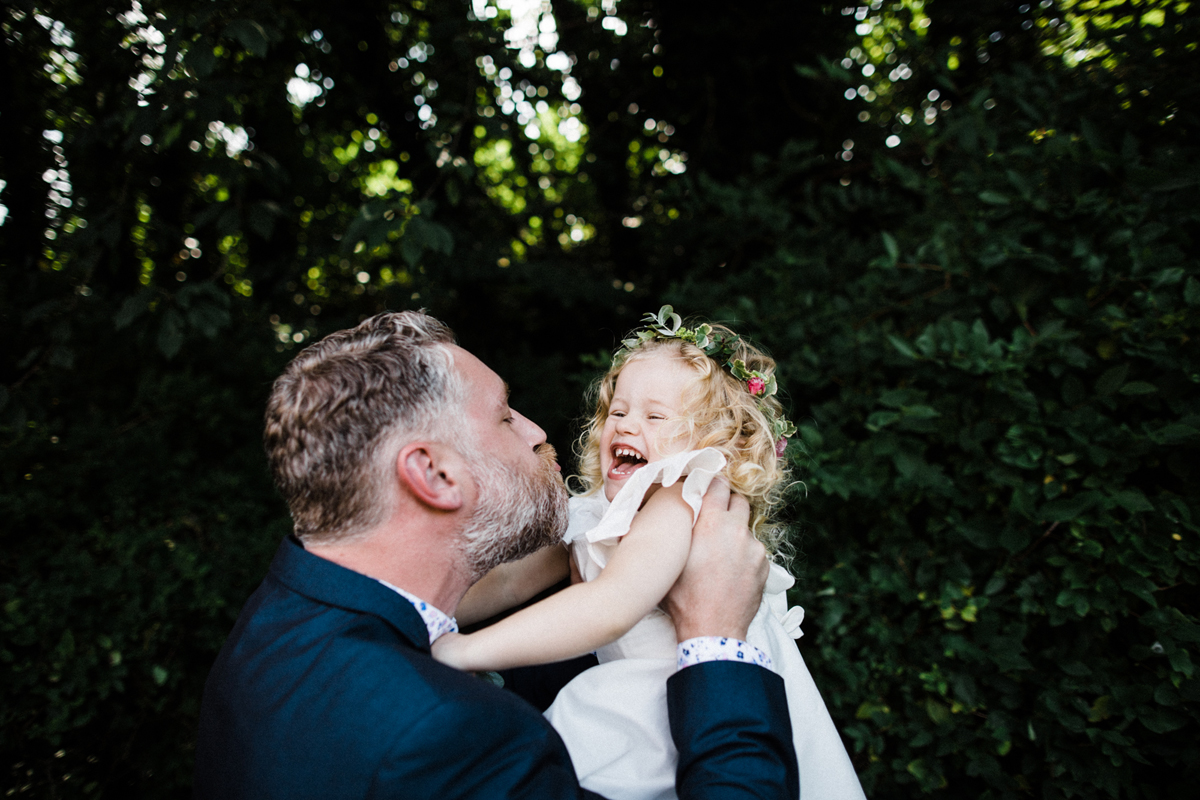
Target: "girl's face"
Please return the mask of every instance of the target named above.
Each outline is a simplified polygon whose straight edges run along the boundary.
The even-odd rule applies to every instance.
[[[686,449],[688,442],[680,438],[675,425],[665,425],[666,421],[681,416],[685,389],[699,377],[694,370],[676,356],[660,352],[632,361],[623,368],[618,376],[608,415],[601,433],[600,448],[600,462],[606,498],[611,501],[633,473],[646,464]]]

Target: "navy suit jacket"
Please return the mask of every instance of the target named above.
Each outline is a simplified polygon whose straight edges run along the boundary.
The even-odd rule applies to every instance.
[[[562,740],[538,712],[518,696],[432,660],[426,627],[406,599],[374,580],[306,552],[296,540],[283,541],[266,578],[247,603],[209,675],[203,699],[196,756],[195,796],[204,800],[334,798],[533,798],[540,799],[596,797],[580,788]],[[686,668],[668,682],[672,732],[681,755],[678,784],[682,798],[797,798],[798,776],[782,680],[768,671],[748,664],[720,662]]]

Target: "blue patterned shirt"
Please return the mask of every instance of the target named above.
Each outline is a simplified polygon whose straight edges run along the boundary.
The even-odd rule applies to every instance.
[[[412,604],[426,626],[429,634],[430,645],[445,633],[458,632],[458,625],[455,619],[447,615],[439,609],[404,590],[378,578],[380,583],[396,592]]]

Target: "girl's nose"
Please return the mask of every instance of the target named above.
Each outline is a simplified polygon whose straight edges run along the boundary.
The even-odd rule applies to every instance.
[[[619,433],[636,434],[638,430],[635,418],[631,415],[618,418],[616,429]]]

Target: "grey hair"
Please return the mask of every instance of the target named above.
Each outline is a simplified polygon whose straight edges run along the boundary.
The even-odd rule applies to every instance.
[[[453,333],[446,325],[421,311],[379,313],[353,328],[333,333],[302,351],[274,383],[265,414],[264,444],[275,482],[290,508],[296,536],[306,544],[327,544],[352,538],[381,523],[389,512],[387,483],[391,465],[385,462],[401,438],[446,437],[465,400],[465,389],[453,366]]]

